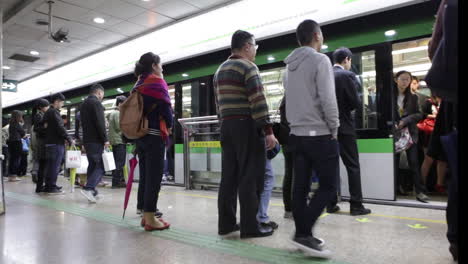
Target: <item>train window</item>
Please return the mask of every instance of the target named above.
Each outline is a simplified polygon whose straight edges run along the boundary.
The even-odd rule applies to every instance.
[[[187,83],[187,84],[182,85],[182,118],[188,118],[192,117],[192,85],[191,83]]]
[[[356,109],[354,113],[355,119],[356,129],[377,129],[377,114],[378,108],[377,101],[376,80],[375,51],[370,51],[354,53],[352,59],[352,66],[351,70],[355,73],[359,83],[361,84],[358,93],[362,103],[360,109]]]
[[[279,106],[283,97],[284,93],[284,88],[282,80],[285,70],[284,66],[280,68],[272,69],[273,70],[262,71],[260,74],[263,86],[264,86],[264,91],[266,98],[270,114],[274,114],[278,112]]]
[[[175,85],[170,85],[168,88],[168,90],[171,102],[172,108],[175,108]]]

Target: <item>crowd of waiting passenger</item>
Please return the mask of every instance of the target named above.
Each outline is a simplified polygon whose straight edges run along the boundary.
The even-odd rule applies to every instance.
[[[240,29],[233,34],[231,44],[232,55],[220,65],[214,76],[215,99],[220,126],[222,153],[222,173],[218,196],[218,233],[223,236],[239,230],[241,238],[271,236],[279,224],[270,220],[267,211],[274,183],[271,161],[282,149],[285,159],[285,174],[283,183],[284,217],[294,219],[296,229],[291,241],[299,248],[312,256],[329,257],[331,253],[324,249],[325,240],[314,236],[313,228],[324,209],[329,213],[338,213],[339,157],[343,160],[349,179],[350,215],[364,215],[372,213],[363,204],[357,137],[352,112],[361,105],[358,93],[361,84],[351,70],[352,54],[348,48],[340,48],[333,52],[333,67],[328,56],[319,52],[324,40],[319,24],[311,20],[305,20],[297,27],[296,34],[299,46],[284,61],[287,66],[284,81],[285,94],[280,107],[281,122],[274,130],[258,68],[254,62],[258,46],[253,35]],[[100,198],[97,188],[104,174],[102,156],[103,150],[112,147],[117,168],[113,172],[112,187],[125,187],[123,172],[125,161],[127,139],[120,129],[119,107],[127,101],[125,96],[117,97],[115,111],[108,116],[109,134],[107,130],[103,104],[104,88],[95,83],[81,106],[77,120],[81,125],[73,138],[67,133],[60,112],[66,98],[60,94],[52,97],[51,103],[45,99],[38,99],[34,116],[30,143],[22,126],[24,122],[21,111],[13,111],[8,125],[3,128],[3,151],[9,154],[9,181],[17,181],[25,172],[25,157],[31,149],[33,156],[33,174],[37,175],[36,193],[63,194],[57,180],[67,145],[77,147],[86,153],[89,164],[86,175],[86,183],[80,191],[89,202],[96,203]],[[170,224],[162,219],[157,206],[164,166],[164,150],[174,122],[167,84],[163,77],[162,63],[160,57],[150,52],[141,56],[133,71],[138,79],[132,91],[141,95],[144,117],[149,121],[145,135],[134,140],[140,166],[137,210],[143,216],[141,224],[147,231],[168,229]],[[444,128],[429,129],[441,116],[444,100],[436,96],[425,98],[417,94],[417,81],[409,71],[401,71],[395,74],[394,99],[395,119],[394,130],[399,131],[406,130],[414,143],[404,148],[410,169],[417,200],[427,202],[425,182],[431,165],[436,159],[438,176],[436,188],[442,191],[447,163],[447,157],[442,149],[441,136],[448,133],[454,122],[447,113],[443,115]],[[313,176],[318,178],[319,186],[312,197],[309,196]],[[401,194],[407,193],[403,180],[400,176],[397,180],[397,191]],[[424,163],[419,166],[418,148],[424,149]],[[240,202],[240,223],[236,221],[237,196]],[[396,162],[400,159],[401,152],[396,154]]]

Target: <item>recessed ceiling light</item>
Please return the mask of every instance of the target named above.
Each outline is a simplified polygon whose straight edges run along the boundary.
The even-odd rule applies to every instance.
[[[272,56],[268,56],[267,60],[270,61],[274,61],[275,59],[276,58]]]
[[[390,37],[395,35],[396,33],[396,31],[394,30],[389,30],[385,32],[385,36]]]
[[[92,20],[96,23],[101,24],[105,23],[105,20],[103,18],[97,17]]]
[[[324,49],[328,49],[328,45],[324,45],[326,44],[322,45],[321,49],[326,50]]]
[[[12,68],[11,67],[4,65],[6,66],[2,66],[2,69],[8,70]]]
[[[31,53],[30,54],[35,56],[39,55],[39,52],[34,50],[33,50],[29,52]]]
[[[151,1],[149,0],[143,0],[141,1],[147,2]]]
[[[184,74],[183,72],[182,77],[189,77],[189,74],[185,73]]]

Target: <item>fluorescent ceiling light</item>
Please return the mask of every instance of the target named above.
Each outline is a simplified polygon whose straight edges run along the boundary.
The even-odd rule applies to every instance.
[[[124,91],[120,88],[115,89],[120,93],[124,93]]]
[[[145,35],[60,67],[49,71],[18,84],[18,93],[6,93],[2,97],[2,106],[7,107],[59,92],[62,92],[131,73],[135,63],[141,55],[150,51],[160,56],[163,63],[165,64],[229,48],[231,40],[232,33],[239,29],[246,29],[255,36],[256,40],[261,40],[294,32],[300,22],[311,17],[320,24],[334,23],[352,18],[419,3],[422,0],[402,0],[368,1],[363,5],[360,0],[351,2],[340,0],[323,1],[319,5],[311,4],[311,0],[291,0],[287,1],[273,0],[265,4],[266,0],[244,0],[234,2],[219,8],[158,29]],[[243,14],[242,19],[238,19],[239,12]],[[261,16],[254,10],[262,10]],[[157,43],[149,48],[148,43]],[[45,89],[36,89],[43,86]]]
[[[328,49],[328,45],[325,45],[325,44],[321,46],[321,49],[324,50]]]
[[[394,73],[401,71],[407,71],[411,73],[415,72],[428,71],[431,67],[432,64],[430,63],[426,63],[422,64],[411,65],[395,68],[393,70]]]
[[[40,54],[38,51],[33,50],[29,52],[31,53],[29,54],[36,56]]]
[[[185,73],[184,74],[183,72],[182,77],[189,77],[189,74]]]
[[[267,60],[270,61],[274,61],[275,59],[276,58],[272,56],[268,56]]]
[[[97,17],[93,19],[94,22],[100,24],[106,23],[105,22],[105,20],[103,18]]]
[[[402,54],[407,53],[415,52],[419,51],[428,50],[428,46],[420,46],[422,47],[417,47],[404,49],[392,51],[392,55]]]
[[[391,37],[393,36],[396,35],[397,32],[394,30],[389,30],[384,33],[386,35],[384,36]]]
[[[2,69],[8,70],[12,68],[11,67],[4,65],[6,66],[2,66]]]

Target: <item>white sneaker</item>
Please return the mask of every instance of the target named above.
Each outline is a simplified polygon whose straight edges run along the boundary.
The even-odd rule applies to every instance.
[[[94,195],[93,196],[93,191],[91,190],[81,190],[81,194],[87,198],[90,203],[96,203],[96,199]]]

